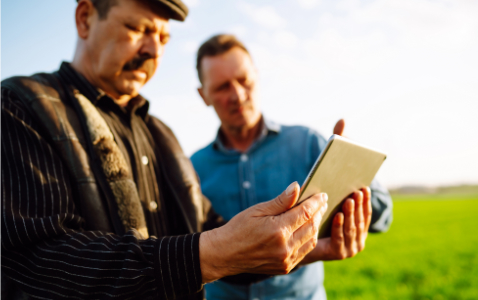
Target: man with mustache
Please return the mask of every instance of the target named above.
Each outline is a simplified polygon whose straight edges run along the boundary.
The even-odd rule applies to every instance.
[[[188,9],[180,0],[79,0],[75,13],[78,41],[72,63],[62,63],[59,70],[51,74],[43,73],[27,77],[15,77],[4,80],[1,87],[2,99],[2,299],[96,299],[100,298],[131,299],[203,299],[202,284],[224,277],[244,273],[281,274],[290,272],[316,245],[318,225],[326,207],[326,195],[318,193],[294,208],[299,189],[297,183],[293,183],[269,202],[253,206],[226,223],[212,210],[209,201],[202,195],[195,172],[170,129],[159,120],[148,114],[148,103],[138,92],[152,76],[159,64],[169,37],[169,19],[184,21]],[[371,200],[365,194],[364,203],[367,208]]]
[[[202,86],[197,90],[207,106],[213,106],[221,122],[216,139],[209,145],[195,153],[191,159],[200,179],[203,192],[210,200],[215,210],[227,220],[251,206],[265,201],[278,192],[290,181],[304,182],[315,161],[326,145],[324,137],[312,129],[300,126],[285,126],[274,123],[263,116],[259,108],[257,90],[258,79],[257,72],[250,55],[245,46],[232,35],[218,35],[210,38],[199,48],[197,56],[197,71]],[[320,300],[325,299],[323,260],[340,259],[351,257],[364,248],[368,229],[372,232],[385,231],[390,225],[392,217],[392,202],[387,190],[373,181],[371,185],[372,209],[367,212],[373,212],[371,218],[362,214],[363,207],[362,198],[370,198],[370,190],[365,190],[357,195],[355,202],[349,199],[343,204],[343,213],[338,213],[333,222],[331,237],[318,240],[317,246],[300,264],[310,264],[302,267],[287,275],[277,276],[252,284],[246,280],[251,277],[228,278],[206,285],[206,294],[209,299],[309,299]],[[340,120],[335,126],[334,133],[341,135],[344,128],[344,121]]]

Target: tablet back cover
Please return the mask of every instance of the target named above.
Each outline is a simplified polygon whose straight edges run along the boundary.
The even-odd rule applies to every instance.
[[[387,155],[359,144],[337,135],[333,135],[329,141],[325,149],[318,159],[302,187],[298,203],[299,203],[314,194],[324,192],[328,194],[328,209],[322,219],[319,229],[319,238],[330,236],[330,229],[333,218],[337,212],[341,210],[341,204],[344,199],[356,190],[369,186]]]

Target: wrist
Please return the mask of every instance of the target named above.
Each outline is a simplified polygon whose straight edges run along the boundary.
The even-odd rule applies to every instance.
[[[200,235],[199,246],[199,253],[201,269],[202,279],[203,283],[208,283],[219,279],[228,275],[225,268],[221,267],[224,264],[220,263],[224,260],[224,252],[220,251],[221,247],[219,247],[220,241],[219,241],[217,229],[204,232]]]

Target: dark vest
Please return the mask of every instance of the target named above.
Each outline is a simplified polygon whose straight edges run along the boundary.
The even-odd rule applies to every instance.
[[[2,81],[2,87],[11,90],[25,106],[33,118],[40,127],[41,136],[48,140],[68,170],[72,185],[75,204],[85,221],[83,228],[87,230],[97,230],[122,234],[115,223],[118,219],[117,210],[111,207],[111,193],[102,182],[101,172],[95,171],[94,159],[88,150],[88,143],[91,143],[82,123],[81,114],[68,93],[72,93],[55,73],[51,74],[42,73],[27,77],[13,77]],[[176,227],[168,234],[176,235],[202,231],[217,227],[221,219],[211,209],[210,202],[202,195],[197,177],[189,158],[184,154],[176,138],[170,129],[158,119],[148,115],[145,120],[156,145],[156,155],[161,158],[161,176],[164,180],[162,187],[164,192],[163,196],[170,207],[174,207],[174,216]],[[202,295],[195,295],[190,298],[201,299]],[[2,275],[2,295],[5,281]]]
[[[42,73],[27,77],[13,77],[2,82],[2,88],[10,89],[20,99],[43,130],[41,135],[49,141],[68,169],[77,196],[75,203],[79,207],[81,216],[86,220],[85,229],[115,232],[112,222],[114,211],[108,210],[108,205],[103,198],[107,193],[99,182],[101,174],[96,174],[92,165],[93,161],[87,150],[87,142],[78,113],[67,94],[72,92],[66,90],[55,75]],[[175,217],[181,219],[187,229],[183,234],[202,231],[206,216],[210,209],[209,201],[202,195],[196,174],[189,159],[183,152],[177,140],[171,130],[159,120],[148,115],[145,120],[157,147],[156,153],[161,159],[161,175],[165,180],[166,195],[173,198],[165,201],[175,201],[181,214]]]

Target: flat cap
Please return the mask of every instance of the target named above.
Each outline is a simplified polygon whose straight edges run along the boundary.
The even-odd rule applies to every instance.
[[[188,14],[188,9],[186,5],[180,0],[147,0],[150,2],[154,4],[156,4],[166,9],[168,13],[168,18],[180,21],[184,21],[186,18]],[[101,1],[107,1],[105,0],[98,0]],[[92,2],[96,2],[98,1],[94,1]]]
[[[163,5],[166,9],[168,9],[170,14],[170,18],[176,20],[180,21],[184,21],[188,14],[188,9],[186,5],[180,0],[150,0],[148,1],[156,2]]]

